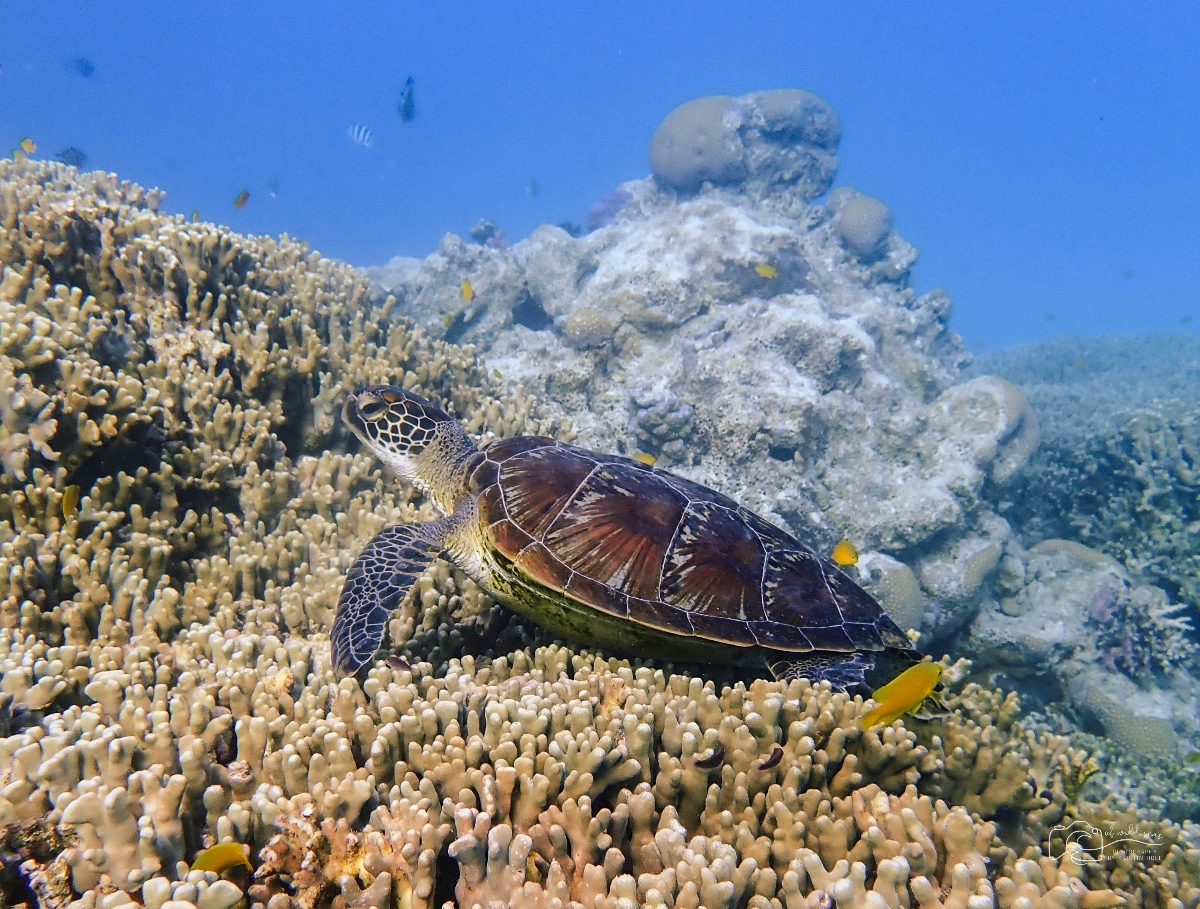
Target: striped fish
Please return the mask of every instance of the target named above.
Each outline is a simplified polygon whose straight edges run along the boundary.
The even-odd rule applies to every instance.
[[[361,124],[357,124],[350,127],[348,131],[348,135],[353,142],[364,147],[370,147],[373,139],[373,132],[367,127]]]

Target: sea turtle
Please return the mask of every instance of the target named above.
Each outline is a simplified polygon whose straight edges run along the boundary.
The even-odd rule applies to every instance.
[[[724,495],[638,460],[589,451],[544,437],[512,437],[477,448],[462,427],[433,403],[398,387],[377,384],[352,393],[343,407],[343,419],[364,444],[402,477],[427,495],[444,516],[425,524],[388,526],[371,540],[352,565],[338,603],[331,639],[335,668],[354,674],[380,646],[387,618],[432,561],[443,553],[500,602],[566,639],[629,655],[723,663],[743,663],[754,653],[779,677],[825,678],[840,689],[860,683],[873,662],[871,651],[894,650],[916,657],[905,634],[865,592],[831,562]]]

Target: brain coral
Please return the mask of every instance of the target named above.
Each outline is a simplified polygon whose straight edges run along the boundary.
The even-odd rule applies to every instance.
[[[835,112],[823,99],[797,88],[755,92],[738,98],[722,95],[694,99],[670,111],[651,138],[650,161],[654,177],[665,186],[685,192],[696,191],[705,181],[717,184],[742,184],[753,192],[790,188],[807,200],[826,191],[836,171],[836,151],[842,128]]]
[[[683,190],[697,189],[702,182],[727,183],[736,181],[745,175],[742,143],[737,133],[726,121],[727,112],[734,99],[730,96],[719,95],[691,100],[674,109],[665,117],[652,138],[650,149],[650,165],[655,176],[668,185]]]
[[[409,656],[379,661],[358,679],[335,676],[325,627],[353,551],[385,524],[430,517],[411,489],[392,490],[369,460],[347,449],[334,410],[346,386],[389,378],[438,399],[477,433],[554,432],[526,397],[496,398],[471,351],[430,340],[367,297],[361,276],[288,240],[253,239],[156,213],[154,196],[104,174],[80,175],[56,165],[0,163],[0,245],[10,454],[21,461],[0,477],[0,859],[44,905],[107,909],[138,903],[155,909],[358,906],[704,907],[899,906],[1033,906],[1198,905],[1200,858],[1191,831],[1168,825],[1161,855],[1085,866],[1050,830],[1088,809],[1074,798],[1086,759],[1063,739],[1024,731],[1015,698],[961,683],[962,666],[951,667],[947,714],[928,723],[861,729],[864,701],[801,683],[725,683],[542,643],[442,563],[428,574],[390,626]],[[247,844],[254,877],[240,886],[189,866],[200,849],[217,842]],[[62,504],[70,485],[83,490],[78,509]]]
[[[844,202],[837,217],[837,230],[844,244],[861,259],[869,259],[878,255],[892,229],[892,215],[888,206],[879,200],[866,195],[855,195]]]

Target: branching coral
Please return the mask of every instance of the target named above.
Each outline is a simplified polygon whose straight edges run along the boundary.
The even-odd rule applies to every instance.
[[[1192,407],[1162,405],[1124,414],[1119,421],[1082,437],[1067,436],[1053,441],[1051,447],[1040,455],[1023,482],[1018,504],[1022,519],[1044,527],[1048,535],[1069,536],[1104,551],[1149,582],[1162,586],[1185,603],[1200,604],[1200,558],[1195,545],[1195,529],[1200,518],[1200,414]]]
[[[1094,871],[1044,859],[1044,831],[1068,812],[1070,759],[1059,744],[1029,739],[1019,725],[1015,701],[970,685],[948,698],[947,717],[862,730],[863,700],[799,682],[718,685],[667,669],[544,645],[464,578],[439,563],[390,624],[407,657],[377,661],[358,680],[333,673],[325,631],[352,554],[385,524],[427,519],[430,507],[410,489],[393,489],[370,459],[347,449],[335,412],[346,388],[388,378],[438,399],[477,433],[554,432],[524,395],[499,400],[471,351],[430,340],[367,297],[360,277],[288,240],[256,240],[158,215],[151,195],[104,175],[72,178],[53,165],[0,163],[0,254],[3,258],[9,440],[40,425],[44,448],[22,442],[19,467],[0,478],[0,707],[0,821],[58,826],[74,840],[26,875],[35,888],[70,879],[77,909],[115,909],[136,899],[152,909],[230,909],[241,888],[187,864],[213,843],[246,843],[256,867],[248,895],[251,906],[458,905],[744,907],[779,909],[821,905],[974,906],[1008,888],[1034,905],[1114,905],[1111,887],[1147,902],[1169,892],[1194,909],[1196,862],[1181,838],[1163,863]],[[78,509],[63,504],[69,485],[83,490]]]
[[[1200,648],[1192,640],[1193,629],[1189,617],[1180,614],[1186,607],[1181,604],[1170,604],[1164,591],[1154,587],[1138,587],[1131,590],[1121,584],[1117,590],[1110,586],[1101,587],[1091,602],[1088,612],[1089,623],[1095,628],[1095,646],[1099,653],[1099,663],[1110,672],[1121,671],[1135,680],[1143,680],[1193,665]]]

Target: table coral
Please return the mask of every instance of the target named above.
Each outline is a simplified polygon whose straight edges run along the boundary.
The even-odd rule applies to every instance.
[[[346,387],[387,378],[436,398],[478,435],[557,431],[523,393],[500,398],[472,351],[431,339],[396,316],[394,301],[370,299],[361,277],[289,240],[253,239],[156,213],[156,196],[102,174],[70,177],[56,165],[0,163],[4,311],[42,345],[6,348],[18,392],[56,426],[0,482],[0,822],[58,828],[63,844],[22,871],[35,892],[80,908],[228,909],[243,897],[239,886],[187,865],[215,843],[247,843],[255,871],[246,893],[250,906],[558,906],[783,907],[864,905],[976,906],[993,895],[1004,905],[1083,905],[1198,905],[1196,849],[1180,827],[1162,860],[1115,861],[1093,869],[1043,851],[1049,827],[1082,808],[1067,791],[1078,756],[1060,743],[1026,736],[1015,699],[962,682],[963,666],[950,667],[946,716],[862,730],[863,701],[818,685],[702,679],[667,667],[617,660],[548,643],[441,562],[421,582],[389,626],[406,659],[378,660],[356,680],[333,673],[326,630],[351,554],[385,524],[428,519],[430,506],[411,489],[391,489],[373,463],[349,447],[334,414]],[[62,508],[67,486],[84,490],[77,513]]]

